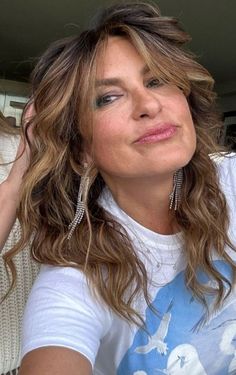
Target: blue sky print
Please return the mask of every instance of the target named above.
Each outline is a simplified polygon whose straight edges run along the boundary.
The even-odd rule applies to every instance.
[[[161,312],[158,318],[148,307],[145,316],[146,323],[150,336],[140,328],[134,337],[132,344],[124,356],[118,368],[117,375],[222,375],[236,375],[236,297],[234,293],[226,300],[220,312],[213,312],[210,319],[204,325],[205,311],[203,307],[191,294],[185,287],[183,271],[176,276],[173,281],[159,290],[152,304]],[[216,268],[230,279],[230,267],[219,260],[214,262]],[[204,284],[212,282],[203,274],[199,274],[199,280]]]

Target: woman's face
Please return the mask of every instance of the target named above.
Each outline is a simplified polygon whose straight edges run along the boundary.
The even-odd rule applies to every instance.
[[[185,95],[179,88],[171,84],[164,84],[150,72],[143,59],[129,41],[120,37],[110,37],[104,53],[99,56],[96,86],[96,93],[94,115],[93,142],[91,156],[106,182],[118,182],[124,179],[133,179],[137,182],[141,179],[169,174],[188,163],[192,157],[196,147],[196,136],[193,121]]]

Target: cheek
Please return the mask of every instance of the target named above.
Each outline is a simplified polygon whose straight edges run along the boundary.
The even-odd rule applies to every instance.
[[[102,119],[102,120],[94,122],[93,138],[92,147],[92,152],[93,158],[95,163],[99,165],[105,163],[103,162],[109,163],[109,160],[113,160],[117,152],[116,152],[118,147],[121,135],[121,132],[119,128],[119,124],[115,122],[110,119],[105,119],[107,120]]]
[[[93,138],[94,144],[98,144],[96,145],[102,144],[100,145],[105,144],[109,147],[110,144],[115,144],[119,142],[122,134],[124,130],[124,125],[122,128],[122,121],[120,120],[120,116],[112,113],[111,114],[108,110],[108,113],[104,112],[101,114],[97,115],[94,119],[93,134]]]
[[[192,115],[190,110],[188,102],[185,96],[182,94],[179,100],[179,103],[177,100],[175,109],[177,114],[178,112],[179,114],[179,118],[185,123],[189,130],[191,132],[195,134],[195,127],[193,121]]]
[[[99,147],[99,145],[107,144],[107,146],[114,142],[117,136],[117,132],[112,127],[109,123],[103,123],[101,124],[97,123],[96,126],[96,128],[94,128],[93,135],[93,144]]]
[[[189,109],[189,108],[188,106],[188,111],[187,120],[189,132],[191,135],[194,143],[196,143],[196,134],[195,125],[193,121],[192,115]]]
[[[182,92],[176,99],[174,108],[173,106],[172,108],[173,112],[174,113],[178,116],[177,121],[181,124],[182,122],[183,126],[183,138],[186,146],[191,152],[195,150],[196,146],[196,134],[195,127],[192,116],[187,99],[186,98]]]
[[[195,126],[192,117],[191,113],[187,107],[187,110],[185,114],[185,122],[186,126],[185,133],[188,139],[189,145],[190,146],[194,147],[195,150],[196,144],[196,135]]]

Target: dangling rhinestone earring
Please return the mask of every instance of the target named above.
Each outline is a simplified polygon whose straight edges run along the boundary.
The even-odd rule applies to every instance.
[[[174,173],[173,180],[173,189],[169,197],[170,201],[169,207],[170,211],[173,207],[175,211],[176,211],[179,205],[181,197],[181,191],[183,179],[183,169],[181,168]]]
[[[70,240],[74,231],[76,227],[81,221],[84,215],[85,209],[85,203],[87,196],[90,183],[90,178],[85,174],[86,175],[82,176],[81,175],[79,190],[78,194],[76,210],[74,219],[73,220],[69,225],[68,227],[69,231],[67,238],[69,240]]]

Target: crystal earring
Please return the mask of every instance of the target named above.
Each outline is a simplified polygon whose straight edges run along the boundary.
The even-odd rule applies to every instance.
[[[79,189],[77,201],[75,216],[71,223],[70,223],[68,227],[69,231],[67,238],[69,240],[70,240],[75,229],[77,225],[79,225],[84,215],[85,209],[86,204],[85,204],[87,197],[88,192],[90,183],[90,179],[86,174],[82,176],[81,175]]]
[[[181,191],[183,180],[183,169],[181,168],[174,173],[173,180],[173,188],[171,193],[169,197],[170,201],[169,207],[170,211],[173,207],[175,211],[176,211],[179,205],[181,197]]]

